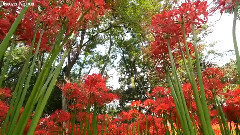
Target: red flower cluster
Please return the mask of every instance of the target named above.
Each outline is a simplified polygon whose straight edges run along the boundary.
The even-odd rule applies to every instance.
[[[33,0],[34,6],[30,6],[24,17],[17,30],[17,41],[22,41],[26,43],[26,45],[31,45],[31,44],[35,29],[37,31],[36,40],[37,42],[41,36],[39,31],[44,30],[44,34],[43,34],[41,42],[40,51],[50,51],[52,46],[61,27],[66,24],[67,28],[67,34],[71,32],[76,32],[83,27],[91,27],[91,24],[98,22],[98,18],[103,15],[106,8],[104,0],[76,0],[68,5],[63,1]],[[3,6],[3,9],[0,10],[0,40],[4,38],[18,14],[21,8],[19,7],[9,8],[9,6]],[[14,1],[9,1],[12,2]],[[15,1],[18,2],[20,1]]]
[[[61,89],[64,94],[68,100],[72,100],[71,99],[75,100],[84,98],[83,95],[84,94],[80,91],[82,91],[78,85],[79,84],[73,83],[68,83],[64,85]]]
[[[204,70],[202,74],[203,74],[203,80],[204,86],[206,97],[207,97],[209,101],[211,101],[218,96],[222,95],[223,89],[226,87],[227,83],[223,83],[222,80],[224,74],[223,73],[219,68],[206,68],[208,69]]]
[[[236,123],[238,123],[240,119],[240,95],[239,97],[240,93],[240,89],[239,88],[233,91],[228,91],[225,95],[226,101],[224,107],[223,105],[223,110],[225,113],[228,120],[229,121],[231,122],[232,121]]]
[[[56,110],[54,113],[49,116],[44,117],[46,118],[41,118],[39,121],[39,123],[34,134],[37,135],[42,135],[51,134],[55,132],[64,132],[64,133],[66,132],[63,126],[63,122],[67,122],[70,121],[71,118],[70,113],[66,112],[62,110]]]
[[[112,97],[108,97],[109,90],[106,86],[106,79],[97,73],[86,77],[81,84],[69,83],[62,87],[63,92],[71,104],[71,108],[70,113],[62,110],[56,110],[52,115],[47,115],[40,120],[35,132],[36,135],[52,134],[56,132],[66,134],[84,134],[84,127],[89,127],[85,134],[89,134],[94,119],[97,120],[97,129],[99,134],[103,133],[124,135],[131,134],[133,135],[138,134],[144,134],[146,133],[152,135],[159,134],[163,134],[174,131],[174,129],[181,128],[173,100],[173,99],[170,95],[170,89],[165,87],[155,87],[149,95],[149,98],[142,102],[140,101],[133,101],[130,106],[131,109],[127,111],[123,111],[117,116],[113,117],[108,114],[93,115],[93,110],[98,108],[93,107],[94,102],[102,105],[110,102]],[[240,113],[240,97],[239,99],[240,89],[237,89],[233,91],[228,90],[225,94],[222,89],[228,84],[224,84],[220,81],[224,73],[217,68],[208,68],[203,71],[203,77],[205,89],[207,97],[208,108],[211,112],[211,123],[214,128],[214,132],[219,135],[219,122],[217,118],[217,111],[215,106],[212,101],[212,99],[222,98],[224,94],[224,98],[222,99],[223,109],[224,112],[228,121],[237,123],[239,121]],[[181,84],[183,92],[190,115],[197,127],[196,127],[201,133],[201,129],[199,119],[197,116],[197,111],[195,101],[194,103],[192,88],[190,83]],[[0,122],[3,121],[9,108],[4,102],[0,101],[0,106],[2,110],[0,114]],[[10,89],[5,88],[1,90],[1,97],[10,97]],[[26,134],[31,123],[31,119],[30,119],[24,133]],[[92,108],[87,110],[86,106],[89,101]],[[74,127],[74,131],[70,130]],[[168,125],[170,121],[171,126]]]
[[[6,98],[10,98],[12,95],[11,94],[11,90],[10,89],[6,87],[7,88],[0,88],[0,99],[2,100]]]
[[[2,121],[3,122],[5,118],[7,113],[9,110],[9,106],[7,104],[6,100],[12,96],[11,94],[11,90],[10,89],[6,87],[7,88],[0,88],[0,109],[1,107],[0,116],[0,125]]]
[[[113,119],[110,123],[108,127],[108,131],[111,134],[128,135],[126,134],[133,135],[147,133],[151,135],[160,134],[165,134],[165,129],[163,123],[163,119],[161,118],[159,118],[153,115],[149,115],[138,111],[139,110],[133,109],[126,112],[124,111],[119,114],[118,118]]]
[[[0,101],[0,109],[1,107],[0,116],[0,123],[3,122],[9,109],[9,106],[4,103],[5,102]]]
[[[160,65],[159,69],[162,70],[161,68],[166,67],[166,65],[168,65],[167,61],[169,61],[168,51],[167,44],[167,40],[168,40],[172,50],[173,50],[173,55],[178,57],[181,53],[179,49],[179,45],[180,43],[184,43],[183,32],[182,27],[184,27],[186,36],[188,36],[192,31],[192,25],[196,25],[198,29],[204,23],[206,23],[208,16],[207,7],[207,3],[206,1],[202,2],[198,1],[195,2],[184,3],[177,9],[176,9],[168,11],[163,11],[162,13],[155,15],[152,19],[152,27],[155,40],[151,44],[152,53],[154,58],[158,60],[159,61],[155,64]],[[188,44],[189,48],[193,50],[192,44]]]
[[[84,79],[84,80],[82,84],[79,85],[75,83],[68,83],[64,86],[61,88],[64,94],[67,98],[69,100],[73,100],[74,102],[73,106],[70,107],[73,108],[78,108],[87,107],[85,106],[89,103],[87,102],[90,101],[90,105],[92,105],[95,103],[96,103],[100,106],[105,105],[103,104],[108,103],[118,98],[115,94],[109,92],[109,90],[106,85],[106,79],[101,76],[101,74],[93,74],[88,76]]]
[[[217,6],[212,9],[212,13],[213,13],[220,9],[220,13],[222,13],[226,10],[228,10],[232,11],[234,8],[236,4],[236,0],[217,0],[217,4],[218,2]]]

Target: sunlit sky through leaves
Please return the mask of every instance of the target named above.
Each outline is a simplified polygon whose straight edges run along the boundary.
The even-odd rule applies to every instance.
[[[211,33],[207,35],[203,42],[207,45],[213,44],[213,47],[207,47],[205,52],[204,53],[204,54],[208,54],[206,52],[210,50],[213,50],[217,52],[215,53],[219,53],[223,55],[221,56],[217,56],[209,55],[208,58],[209,61],[221,66],[229,62],[230,62],[231,59],[235,60],[234,49],[234,47],[232,37],[232,30],[233,14],[224,13],[224,14],[217,13],[209,17],[208,26],[209,24],[209,30],[212,31]],[[240,33],[239,27],[240,23],[238,19],[237,24],[237,28],[236,30],[238,42],[238,47],[240,43],[239,37]]]

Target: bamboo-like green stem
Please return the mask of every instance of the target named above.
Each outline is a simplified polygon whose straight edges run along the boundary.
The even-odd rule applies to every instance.
[[[60,44],[62,40],[63,35],[66,29],[67,28],[63,26],[59,33],[57,38],[54,44],[54,47],[45,64],[37,80],[35,86],[34,84],[33,90],[27,102],[24,110],[13,133],[14,135],[17,134],[21,134],[23,131],[26,125],[32,111],[35,103],[35,100],[38,95],[39,91],[39,87],[43,87],[42,86],[46,79],[49,73],[49,71],[51,67],[51,65],[55,59],[62,48],[62,44],[61,46]]]
[[[175,86],[176,94],[180,103],[179,103],[182,114],[183,118],[183,121],[186,122],[186,133],[193,134],[194,134],[194,132],[191,120],[190,118],[188,109],[186,103],[185,99],[182,92],[181,86],[178,75],[177,76],[176,68],[173,57],[169,43],[168,38],[167,41],[167,45],[169,53],[170,59],[171,64],[173,72],[174,80],[173,80],[175,85],[172,86]]]
[[[231,134],[229,128],[224,114],[218,100],[215,98],[214,101],[217,111],[219,119],[219,120],[222,124],[224,130],[224,134],[229,135]]]
[[[7,124],[8,126],[7,132],[9,132],[9,130],[8,130],[10,127],[12,121],[15,114],[15,110],[17,109],[17,104],[18,104],[22,93],[22,89],[25,79],[27,75],[28,65],[29,67],[30,58],[32,57],[32,53],[36,37],[36,32],[35,30],[34,35],[32,40],[32,44],[27,55],[26,60],[21,73],[18,77],[19,79],[16,85],[15,89],[13,93],[13,98],[11,100],[10,107],[9,105],[9,110],[5,119],[4,122],[1,132],[2,134],[6,132],[5,128],[6,128]]]
[[[54,87],[60,72],[63,64],[68,53],[68,51],[65,51],[63,57],[61,61],[55,70],[52,74],[53,74],[53,78],[52,78],[48,88],[47,89],[46,93],[44,94],[43,99],[39,102],[38,103],[33,119],[30,127],[28,133],[28,135],[32,135],[33,134],[39,120],[41,116],[45,106],[52,91]]]
[[[203,108],[202,105],[202,103],[199,97],[199,95],[196,81],[194,79],[194,75],[195,77],[193,70],[191,55],[190,56],[189,50],[186,39],[186,35],[185,30],[184,23],[182,23],[181,26],[184,39],[184,43],[186,51],[186,53],[188,57],[188,63],[190,74],[189,79],[190,77],[192,81],[190,82],[192,86],[193,90],[194,97],[196,102],[198,114],[201,122],[202,127],[202,131],[204,134],[205,135],[209,135],[210,132],[211,134],[211,130],[208,129],[212,128],[207,126],[210,125],[206,123],[206,121]]]
[[[105,109],[106,107],[104,105],[104,116],[101,130],[101,135],[105,134],[104,133],[105,120],[106,118],[105,119],[106,114],[105,113]]]
[[[90,120],[89,116],[90,117],[89,115],[91,115],[90,114],[90,106],[91,108],[90,101],[90,97],[89,97],[87,106],[86,110],[88,115],[86,116],[84,124],[83,135],[85,135],[88,130],[88,127],[89,123],[88,123]]]
[[[83,125],[83,119],[82,121],[83,117],[83,108],[81,108],[80,115],[81,113],[80,121],[81,119],[79,126],[79,134],[81,134]]]
[[[200,64],[199,55],[198,55],[199,53],[197,47],[196,38],[195,29],[195,25],[193,25],[193,42],[195,54],[196,62],[196,66],[197,70],[198,80],[200,87],[200,98],[202,105],[205,118],[208,129],[210,134],[214,134],[214,133],[211,127],[211,123],[209,111],[207,107],[206,96],[205,94],[203,81],[201,69]]]
[[[167,73],[167,81],[170,88],[171,94],[171,95],[173,98],[176,109],[178,114],[181,114],[180,108],[178,107],[180,107],[179,102],[177,98],[176,94],[173,87],[172,80],[171,81],[170,76],[168,72]],[[179,115],[180,122],[183,121],[182,115]]]
[[[71,119],[72,117],[71,122],[72,127],[70,128],[72,128],[71,131],[71,135],[74,135],[74,131],[75,127],[74,126],[76,119],[76,109],[74,109],[72,113],[72,115]]]
[[[180,101],[178,99],[173,86],[173,81],[168,73],[167,74],[167,81],[169,85],[171,92],[171,96],[173,97],[175,106],[179,117],[180,122],[182,126],[184,132],[186,132],[186,123],[184,123],[185,119],[183,118],[183,114],[182,109],[184,109],[180,107],[182,106],[178,105],[181,103],[179,103]]]
[[[17,28],[20,22],[23,18],[29,6],[25,6],[20,12],[18,16],[15,20],[6,36],[4,38],[1,44],[0,45],[0,63],[2,59],[4,54],[5,54],[6,51],[8,47],[9,42],[13,34]],[[32,2],[32,0],[28,0],[30,1],[26,1],[28,2]]]
[[[97,103],[94,103],[94,109],[92,121],[91,125],[91,129],[90,134],[97,135],[97,112],[98,110]]]
[[[24,85],[24,89],[23,89],[21,97],[16,108],[16,111],[13,118],[11,125],[8,127],[10,127],[9,132],[10,135],[13,132],[14,126],[17,121],[18,117],[19,117],[21,108],[26,95],[27,91],[29,87],[29,84],[34,70],[36,59],[37,61],[37,57],[39,50],[39,49],[41,42],[42,36],[44,31],[43,30],[40,34],[40,36],[37,46],[34,56],[31,67],[30,67],[28,76]]]
[[[237,43],[236,32],[236,22],[238,14],[238,12],[239,0],[237,0],[235,1],[234,14],[233,22],[232,33],[234,47],[236,58],[236,62],[238,74],[238,78],[240,78],[240,60],[239,51]]]

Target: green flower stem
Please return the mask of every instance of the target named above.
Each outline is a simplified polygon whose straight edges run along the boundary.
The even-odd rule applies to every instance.
[[[104,117],[106,116],[105,112],[106,108],[105,110],[106,106],[104,106],[104,116],[101,130],[101,135],[105,134],[104,133],[105,121],[106,118]]]
[[[37,96],[38,96],[39,90],[43,85],[43,84],[48,76],[49,75],[49,71],[53,62],[62,48],[62,44],[61,46],[60,44],[62,40],[63,35],[66,29],[66,27],[62,27],[54,44],[54,47],[47,60],[37,80],[35,85],[34,86],[30,96],[27,102],[24,110],[19,120],[13,133],[13,135],[18,134],[22,134],[25,127],[29,119],[31,113],[33,109],[35,102],[34,102]]]
[[[190,84],[192,84],[192,77],[190,76],[190,72],[188,68],[186,62],[187,64],[184,54],[184,52],[183,52],[181,44],[179,42],[179,46],[181,54],[183,61],[184,67],[186,71]],[[197,133],[197,128],[196,124],[194,120],[193,114],[191,113],[191,117],[190,117],[194,126],[194,132]],[[190,113],[191,111],[192,113],[192,109],[190,105]]]
[[[92,121],[91,125],[91,129],[90,134],[93,135],[97,135],[97,112],[98,110],[97,103],[94,103],[94,108]]]
[[[225,116],[221,107],[221,106],[216,98],[215,97],[214,101],[217,111],[219,119],[220,123],[221,122],[224,129],[224,134],[229,135],[231,134],[226,120]]]
[[[104,131],[104,135],[106,135],[108,132],[108,126],[110,122],[110,120],[109,122],[107,118],[106,123],[105,130]],[[128,131],[128,124],[127,126],[127,133]],[[126,134],[128,135],[128,133]]]
[[[177,76],[176,68],[173,57],[169,43],[168,39],[167,38],[167,43],[170,59],[171,64],[173,72],[174,80],[173,80],[175,85],[172,86],[175,86],[176,94],[180,102],[179,104],[183,114],[182,113],[183,119],[183,121],[186,122],[187,130],[186,134],[187,133],[189,132],[189,134],[194,134],[194,130],[193,129],[191,120],[189,115],[189,111],[188,111],[185,99],[182,92],[181,86],[178,75]]]
[[[239,51],[237,43],[236,34],[236,19],[237,21],[238,12],[239,0],[237,0],[235,1],[234,16],[233,21],[232,34],[234,47],[236,58],[236,62],[238,74],[238,79],[240,76],[240,60]]]
[[[20,111],[24,100],[28,89],[29,87],[29,85],[34,69],[37,58],[37,54],[38,56],[39,49],[41,42],[42,36],[44,31],[43,30],[40,34],[40,37],[37,45],[37,49],[36,49],[32,63],[32,64],[29,70],[30,70],[28,76],[26,80],[26,82],[24,86],[20,100],[20,101],[17,102],[18,104],[16,108],[16,111],[13,118],[12,123],[9,127],[10,127],[9,132],[10,135],[12,133],[14,129],[14,125],[15,125],[20,114]]]
[[[181,44],[180,42],[179,45],[179,46],[181,54],[183,60],[183,64],[186,71],[188,77],[189,76],[190,77],[190,72],[188,68],[186,62],[187,64],[185,57]],[[192,82],[192,78],[187,78],[189,79],[189,82]]]
[[[4,54],[5,54],[6,51],[8,47],[9,42],[13,34],[17,28],[21,20],[23,19],[26,12],[29,6],[27,6],[23,8],[20,12],[18,16],[15,20],[6,36],[4,38],[1,44],[0,45],[0,63],[2,59]],[[27,1],[30,2],[32,2],[32,0]]]
[[[12,122],[15,111],[17,107],[17,105],[20,99],[22,93],[22,89],[25,79],[27,75],[28,68],[30,60],[31,56],[32,58],[32,53],[36,37],[36,33],[37,31],[35,30],[32,42],[32,44],[27,55],[26,60],[21,73],[18,78],[19,78],[19,79],[16,86],[14,91],[13,94],[13,98],[11,100],[10,107],[9,105],[9,110],[5,119],[4,122],[1,132],[1,134],[5,133],[6,132],[5,128],[7,127],[8,124],[8,128],[7,131],[10,131],[8,130],[10,127],[10,122]]]
[[[181,106],[179,104],[181,103],[179,103],[180,101],[178,99],[173,86],[173,80],[171,79],[169,74],[167,72],[167,81],[169,85],[171,92],[171,96],[173,97],[175,105],[179,118],[181,124],[183,128],[183,131],[186,132],[187,132],[186,129],[187,127],[185,126],[187,126],[185,122],[184,124],[185,119],[183,118],[183,114]]]
[[[195,25],[193,25],[193,42],[195,54],[196,60],[196,64],[198,79],[200,87],[200,97],[204,113],[205,118],[209,133],[214,134],[214,133],[211,127],[211,122],[208,108],[207,107],[206,97],[204,89],[204,86],[202,78],[202,74],[200,64],[199,55],[198,55],[199,53],[197,47],[196,38],[195,29]]]
[[[80,115],[81,113],[80,121],[81,119],[79,126],[79,133],[80,135],[82,130],[83,124],[83,119],[82,121],[83,117],[83,108],[81,108]]]
[[[198,113],[202,127],[202,131],[204,134],[205,135],[210,135],[208,134],[212,132],[210,131],[208,125],[210,125],[206,123],[206,121],[203,108],[202,105],[202,103],[199,97],[199,95],[196,81],[194,80],[194,76],[195,76],[193,72],[192,62],[191,57],[189,51],[188,45],[187,44],[185,30],[183,22],[181,26],[184,39],[184,43],[186,50],[186,51],[188,58],[188,63],[190,74],[189,78],[192,78],[192,82],[190,82],[192,86],[193,90],[194,97],[196,102],[197,108]]]
[[[68,51],[65,51],[61,61],[58,65],[54,72],[53,73],[52,72],[53,76],[49,85],[46,92],[43,96],[43,99],[40,101],[39,101],[36,109],[35,112],[31,125],[28,132],[28,135],[32,135],[34,132],[39,120],[41,116],[45,106],[48,100],[57,80],[57,76],[58,77],[61,70],[63,64],[68,53]]]
[[[74,135],[74,130],[75,126],[74,126],[76,119],[76,109],[74,109],[72,113],[72,115],[71,119],[72,117],[71,122],[72,127],[70,128],[72,128],[71,131],[71,135]],[[76,131],[77,131],[77,130],[76,129]]]
[[[87,109],[86,107],[87,114],[86,115],[88,116],[86,116],[84,124],[83,135],[85,135],[88,130],[89,132],[89,126],[88,128],[89,123],[88,122],[90,121],[90,106],[91,108],[90,101],[90,96],[88,100]],[[87,115],[88,113],[89,115]]]
[[[173,98],[176,109],[178,114],[181,114],[180,108],[178,107],[180,107],[179,102],[173,87],[172,81],[170,77],[170,75],[167,71],[167,81],[171,91],[171,95]],[[183,120],[182,115],[179,115],[180,122],[184,121]]]

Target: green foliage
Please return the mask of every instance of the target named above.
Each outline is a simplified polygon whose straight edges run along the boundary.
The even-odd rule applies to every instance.
[[[121,0],[120,2],[115,4],[113,8],[115,12],[113,12],[113,15],[117,17],[119,17],[120,22],[122,22],[127,29],[128,31],[132,30],[136,32],[138,34],[145,35],[146,33],[144,32],[151,22],[152,16],[156,14],[157,13],[159,13],[162,7],[162,3],[161,5],[162,0]]]
[[[29,48],[25,46],[21,46],[23,47],[15,47],[11,53],[11,54],[8,53],[10,52],[6,52],[4,59],[5,62],[7,60],[5,59],[9,56],[8,55],[11,55],[12,58],[10,62],[10,65],[15,66],[19,64],[20,63],[24,62],[26,60],[26,56],[29,50]]]

